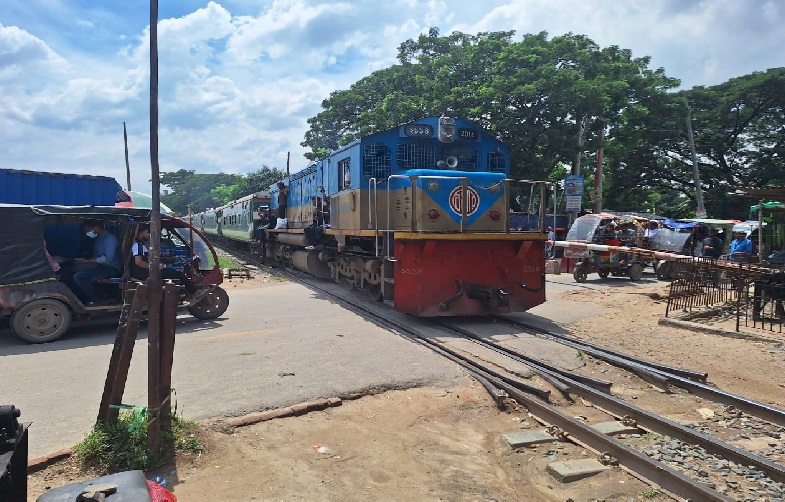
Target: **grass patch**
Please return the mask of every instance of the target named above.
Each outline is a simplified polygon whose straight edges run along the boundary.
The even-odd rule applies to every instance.
[[[237,268],[241,266],[241,264],[231,257],[227,256],[218,256],[218,264],[220,268]]]
[[[147,445],[148,437],[147,433],[151,420],[146,408],[132,408],[128,410],[121,410],[117,422],[110,424],[97,423],[83,441],[75,446],[74,450],[81,462],[86,466],[103,473],[111,473],[137,469],[146,470],[158,467],[169,460],[150,450]],[[196,435],[198,426],[195,422],[185,420],[174,412],[172,416],[172,434],[162,434],[162,444],[173,442],[177,451],[196,453],[203,449]]]
[[[660,437],[659,435],[655,433],[648,432],[641,435],[642,440],[643,439],[650,440],[655,440],[659,438]]]
[[[657,488],[652,488],[652,489],[644,491],[640,493],[641,497],[647,500],[652,500],[658,498],[662,495],[662,492]]]

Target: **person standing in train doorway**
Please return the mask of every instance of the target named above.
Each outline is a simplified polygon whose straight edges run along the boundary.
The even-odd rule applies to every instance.
[[[277,203],[278,201],[278,218],[283,219],[287,218],[286,212],[288,201],[288,189],[282,180],[277,183],[278,190],[279,188]]]

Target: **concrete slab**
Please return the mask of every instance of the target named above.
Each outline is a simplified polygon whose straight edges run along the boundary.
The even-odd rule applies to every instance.
[[[607,435],[612,436],[619,434],[634,434],[643,432],[639,428],[627,426],[620,422],[616,421],[610,421],[612,422],[607,422],[592,424],[591,427],[600,432]]]
[[[555,441],[552,436],[541,430],[511,433],[503,435],[504,440],[513,448],[528,447],[540,444],[549,443]]]
[[[560,482],[567,483],[603,472],[610,469],[595,459],[579,459],[573,460],[554,462],[548,464],[547,471]]]

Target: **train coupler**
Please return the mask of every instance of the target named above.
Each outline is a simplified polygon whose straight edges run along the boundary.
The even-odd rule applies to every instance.
[[[488,287],[475,285],[469,288],[468,298],[486,302],[496,301],[499,306],[509,306],[509,293],[499,288],[490,288]]]

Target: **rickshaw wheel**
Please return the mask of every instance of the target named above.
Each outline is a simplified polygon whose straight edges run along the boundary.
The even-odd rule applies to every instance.
[[[599,269],[598,270],[598,276],[603,279],[607,278],[609,276],[609,272],[607,269],[603,269],[601,268]]]
[[[60,339],[69,329],[72,317],[70,309],[63,302],[53,299],[40,299],[28,303],[12,314],[11,321],[12,331],[21,339],[30,343],[43,343],[50,342]]]
[[[636,281],[641,280],[643,273],[643,266],[639,263],[633,263],[628,270],[628,274],[631,280]]]
[[[574,281],[581,283],[586,282],[587,278],[587,272],[585,267],[583,266],[579,266],[574,269],[573,277],[574,276]]]
[[[670,278],[671,268],[671,262],[663,261],[657,266],[656,271],[656,275],[659,280],[666,280]]]
[[[225,290],[217,286],[203,296],[202,300],[188,308],[189,313],[198,319],[205,320],[211,320],[220,317],[227,309],[229,305],[229,297]]]

